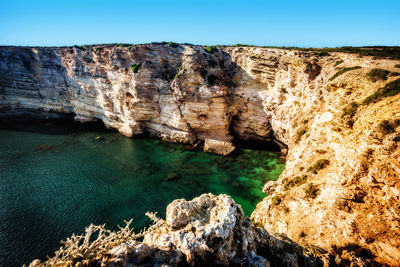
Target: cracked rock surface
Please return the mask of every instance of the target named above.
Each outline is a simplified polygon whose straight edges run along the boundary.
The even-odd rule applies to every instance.
[[[147,264],[152,265],[156,264],[189,265],[194,266],[217,265],[226,266],[230,265],[253,266],[322,266],[322,262],[304,254],[303,248],[289,241],[279,239],[267,233],[264,229],[254,226],[239,205],[235,204],[231,197],[223,195],[204,194],[190,201],[182,199],[176,200],[168,205],[165,223],[158,229],[145,235],[143,242],[132,241],[113,249],[111,259],[102,261],[108,264]]]

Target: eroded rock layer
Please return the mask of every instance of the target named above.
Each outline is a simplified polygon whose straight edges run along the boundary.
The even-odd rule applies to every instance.
[[[146,132],[173,142],[193,143],[206,140],[205,148],[211,152],[227,154],[234,149],[231,143],[233,136],[246,140],[266,141],[272,138],[287,146],[287,167],[275,185],[268,184],[265,189],[270,194],[256,207],[251,219],[271,233],[280,233],[305,246],[316,246],[350,259],[355,255],[394,265],[400,262],[400,112],[400,90],[399,61],[339,53],[324,54],[276,49],[247,47],[229,47],[208,49],[198,46],[170,46],[166,44],[151,44],[128,47],[96,46],[92,47],[42,48],[0,47],[0,108],[2,116],[31,115],[48,116],[52,114],[74,113],[78,121],[101,119],[107,127],[114,128],[129,137]]]

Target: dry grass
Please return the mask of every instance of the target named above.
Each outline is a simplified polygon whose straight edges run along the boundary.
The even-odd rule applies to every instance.
[[[147,230],[145,229],[136,234],[131,226],[132,220],[128,221],[125,221],[126,225],[125,227],[119,227],[119,231],[113,231],[105,229],[105,225],[96,226],[92,224],[84,230],[86,232],[82,235],[74,235],[61,242],[62,246],[55,252],[55,256],[42,263],[36,259],[30,266],[88,266],[94,264],[101,259],[109,255],[110,250],[128,241],[137,239],[143,237],[144,235],[157,229],[165,222],[163,220],[157,217],[155,213],[146,212],[146,214],[154,223]]]

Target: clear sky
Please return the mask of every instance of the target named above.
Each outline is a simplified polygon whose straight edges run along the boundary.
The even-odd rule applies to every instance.
[[[211,45],[220,44],[249,44],[260,45],[330,47],[349,45],[353,46],[370,45],[400,45],[400,0],[342,0],[296,1],[282,0],[272,1],[264,0],[248,1],[224,0],[205,1],[184,0],[180,1],[166,0],[68,0],[0,0],[0,45],[36,45],[45,46],[76,45],[99,43],[143,43],[157,41],[169,41]]]

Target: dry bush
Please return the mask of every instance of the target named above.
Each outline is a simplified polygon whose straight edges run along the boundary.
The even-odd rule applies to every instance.
[[[157,217],[155,213],[146,212],[146,214],[154,223],[147,230],[145,229],[136,234],[131,226],[130,226],[133,220],[125,221],[126,225],[125,227],[119,227],[119,231],[113,231],[105,229],[105,225],[96,226],[92,224],[85,229],[85,233],[82,235],[74,235],[61,242],[62,246],[55,252],[55,256],[42,263],[38,260],[33,261],[29,266],[31,267],[46,266],[87,266],[92,264],[109,255],[110,250],[128,241],[137,239],[142,237],[146,234],[159,228],[165,221]]]

